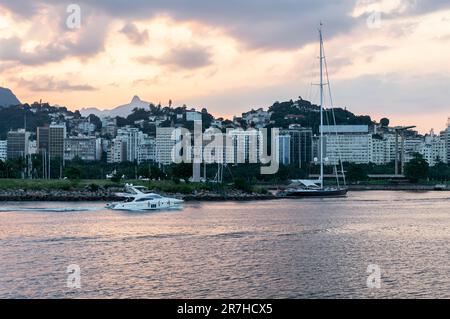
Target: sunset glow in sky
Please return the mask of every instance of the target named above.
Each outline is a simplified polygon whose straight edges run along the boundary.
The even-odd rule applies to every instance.
[[[321,20],[324,24],[325,42],[335,105],[346,107],[358,114],[369,114],[376,120],[388,116],[393,124],[416,124],[422,132],[443,129],[450,112],[450,0],[340,0],[331,1],[295,0],[176,0],[170,1],[70,0],[0,0],[0,86],[10,88],[23,103],[41,100],[75,109],[90,107],[108,109],[129,102],[134,95],[151,102],[166,104],[171,98],[176,106],[184,104],[198,108],[205,107],[216,116],[231,117],[251,108],[266,107],[274,102],[298,98],[315,99],[309,84],[316,81],[318,45],[317,28]],[[67,28],[67,5],[76,3],[81,9],[81,28],[73,29]]]

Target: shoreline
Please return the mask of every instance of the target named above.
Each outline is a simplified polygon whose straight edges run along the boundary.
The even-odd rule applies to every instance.
[[[124,200],[124,198],[114,195],[114,192],[104,191],[100,191],[94,192],[90,191],[78,190],[62,191],[64,190],[43,190],[39,191],[21,190],[0,190],[0,202],[17,202],[21,201],[26,202],[40,201],[59,202],[65,202],[96,201],[115,202]],[[199,201],[209,202],[214,201],[245,201],[268,200],[274,200],[279,198],[271,194],[258,194],[254,193],[248,194],[246,193],[233,191],[228,194],[221,194],[210,192],[200,192],[197,194],[185,194],[175,193],[157,192],[161,195],[185,200],[186,202]]]
[[[111,202],[120,201],[124,199],[115,195],[116,192],[120,192],[120,189],[114,189],[94,191],[86,190],[57,190],[51,189],[33,190],[13,189],[3,190],[0,190],[0,202],[15,202],[22,201],[26,202],[41,201],[61,202],[66,201],[72,202],[87,201],[102,201]],[[280,198],[269,192],[268,194],[246,193],[241,191],[233,190],[225,194],[211,191],[201,191],[190,194],[163,192],[157,192],[162,195],[182,199],[188,202],[198,201],[202,202],[245,201],[275,200]],[[417,192],[432,191],[436,191],[443,192],[450,191],[450,187],[444,190],[436,190],[435,186],[427,185],[349,185],[348,187],[350,192],[377,191],[413,191]]]

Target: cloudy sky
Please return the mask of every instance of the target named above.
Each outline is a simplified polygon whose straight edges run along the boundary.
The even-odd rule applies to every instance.
[[[433,127],[437,132],[444,127],[450,112],[450,2],[445,0],[172,0],[95,0],[0,0],[0,86],[11,88],[23,103],[41,99],[74,109],[92,106],[107,109],[129,102],[134,94],[144,100],[164,104],[170,99],[177,105],[204,107],[217,116],[229,117],[252,108],[271,105],[275,101],[293,99],[299,96],[313,100],[317,98],[316,90],[310,84],[317,81],[317,30],[320,20],[323,24],[334,105],[347,107],[355,113],[372,115],[376,119],[386,116],[395,124],[416,124],[423,133]],[[81,26],[77,26],[68,4],[77,4],[81,10]]]

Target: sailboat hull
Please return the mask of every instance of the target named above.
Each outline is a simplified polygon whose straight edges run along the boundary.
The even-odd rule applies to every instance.
[[[316,190],[312,190],[302,189],[286,191],[283,195],[285,197],[295,198],[308,197],[342,197],[347,195],[348,190],[344,188],[340,189],[332,189]]]

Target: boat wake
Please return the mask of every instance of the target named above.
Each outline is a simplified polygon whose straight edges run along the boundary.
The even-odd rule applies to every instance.
[[[70,208],[56,208],[36,207],[1,207],[0,212],[73,212],[94,211],[99,211],[103,209],[101,208],[78,207]]]

